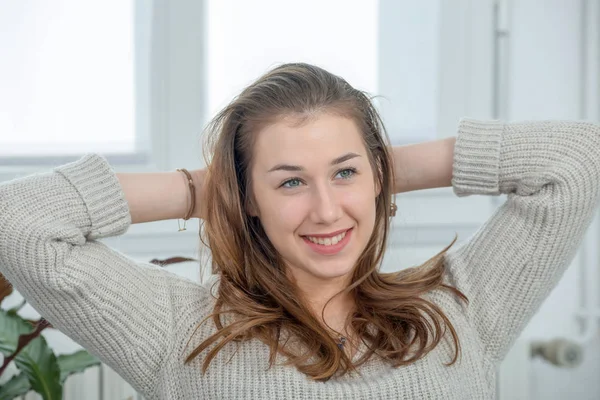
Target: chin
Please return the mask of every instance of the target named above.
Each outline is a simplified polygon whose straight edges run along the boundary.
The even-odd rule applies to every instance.
[[[345,277],[352,273],[352,268],[340,268],[338,269],[333,269],[314,271],[313,270],[312,275],[319,279],[328,280],[337,279]]]

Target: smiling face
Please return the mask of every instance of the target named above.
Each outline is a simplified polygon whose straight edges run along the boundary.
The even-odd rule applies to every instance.
[[[359,129],[352,119],[325,113],[299,126],[296,120],[288,118],[267,126],[256,133],[251,171],[252,189],[256,207],[249,212],[258,217],[269,239],[285,261],[288,271],[298,284],[311,285],[334,281],[346,283],[356,262],[366,246],[372,234],[376,215],[375,200],[378,193],[368,155]]]

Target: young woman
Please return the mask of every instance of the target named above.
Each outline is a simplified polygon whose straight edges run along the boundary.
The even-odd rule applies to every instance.
[[[181,218],[189,211],[193,200],[183,173],[116,174],[103,157],[90,153],[75,162],[0,185],[0,270],[40,314],[123,376],[139,392],[151,399],[400,399],[494,399],[495,368],[571,262],[600,200],[600,126],[589,122],[549,121],[509,123],[462,118],[455,138],[391,148],[379,117],[368,97],[331,72],[306,64],[285,64],[270,71],[238,95],[208,126],[208,169],[191,171],[197,205],[192,216],[203,219],[202,240],[210,247],[215,284],[202,286],[147,263],[141,264],[104,245],[97,239],[124,234],[132,223]],[[395,193],[451,185],[456,196],[508,194],[507,199],[477,233],[451,252],[452,244],[421,266],[390,274],[378,271],[386,246]]]

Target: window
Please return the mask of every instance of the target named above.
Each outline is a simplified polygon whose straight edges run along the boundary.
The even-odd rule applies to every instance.
[[[379,62],[378,73],[379,93],[382,97],[379,101],[382,116],[393,144],[413,143],[435,139],[439,136],[440,102],[440,69],[446,67],[441,62],[440,44],[441,16],[441,0],[417,1],[380,0],[379,17]]]
[[[83,2],[76,0],[56,0],[51,2],[31,0],[26,2],[3,2],[0,18],[3,33],[0,37],[0,49],[3,61],[0,68],[0,160],[38,157],[78,155],[90,151],[97,152],[134,153],[147,124],[141,120],[147,114],[147,56],[151,2],[122,1],[118,2]]]
[[[345,78],[355,87],[373,93],[377,92],[377,1],[349,0],[305,0],[301,2],[284,2],[277,0],[238,1],[234,0],[208,0],[207,22],[208,42],[208,98],[209,116],[213,116],[246,86],[269,69],[281,63],[300,61],[315,64]]]
[[[11,170],[2,167],[49,164],[38,160],[48,155],[56,165],[73,160],[85,152],[103,152],[112,164],[127,165],[145,163],[161,170],[196,164],[201,150],[195,147],[201,127],[242,89],[269,69],[281,63],[299,61],[313,63],[344,77],[354,86],[375,95],[393,144],[429,139],[436,136],[439,64],[438,51],[440,0],[423,3],[387,0],[308,0],[298,3],[264,0],[246,2],[231,0],[207,0],[195,2],[155,2],[144,0],[82,4],[76,0],[56,0],[50,5],[41,0],[24,2],[4,2],[0,19],[4,31],[0,38],[0,50],[7,61],[0,64],[0,180],[12,177]]]
[[[208,90],[208,115],[213,116],[246,86],[269,69],[281,63],[299,61],[313,63],[345,78],[352,86],[380,96],[376,99],[393,144],[433,139],[437,136],[438,90],[438,50],[440,1],[416,2],[389,0],[328,0],[306,0],[300,3],[292,3],[275,0],[255,0],[248,2],[232,0],[208,0],[207,16],[208,48],[207,54]]]

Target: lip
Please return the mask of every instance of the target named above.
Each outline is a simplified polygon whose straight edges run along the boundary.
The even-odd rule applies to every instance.
[[[330,238],[338,235],[342,233],[347,231],[353,228],[345,228],[347,229],[342,229],[329,234],[314,234],[300,235],[303,236],[309,236],[319,238]]]
[[[343,249],[344,249],[350,240],[353,228],[349,228],[347,232],[343,239],[339,242],[337,244],[328,246],[315,243],[311,242],[307,237],[302,237],[304,241],[309,247],[313,251],[322,255],[333,255],[339,253]],[[344,232],[343,229],[340,233]]]

